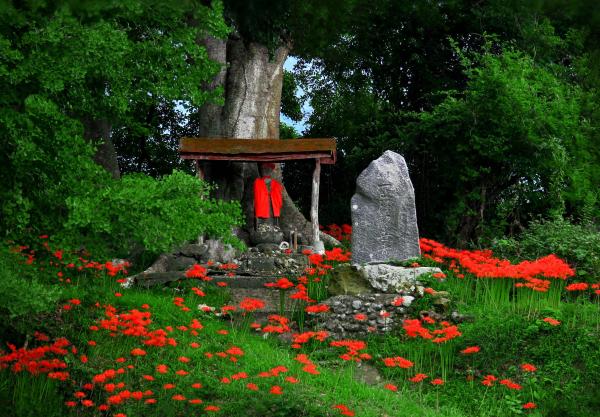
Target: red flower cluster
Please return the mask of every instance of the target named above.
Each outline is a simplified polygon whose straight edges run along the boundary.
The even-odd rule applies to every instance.
[[[361,360],[366,360],[371,359],[371,355],[366,353],[362,353],[359,351],[366,349],[367,345],[364,341],[356,340],[341,340],[337,341],[332,341],[329,346],[336,347],[344,347],[347,349],[346,353],[340,355],[340,358],[347,361],[351,360],[358,362]]]
[[[290,329],[288,325],[290,321],[286,317],[278,315],[269,315],[268,320],[269,324],[268,324],[262,328],[262,333],[279,333],[279,334],[288,332]]]
[[[309,358],[306,354],[299,354],[293,359],[305,366],[301,369],[305,372],[308,373],[315,375],[319,375],[321,373],[317,370],[316,366]]]
[[[341,415],[348,416],[353,417],[351,416],[355,416],[355,412],[349,409],[346,405],[342,404],[336,404],[338,405],[334,405],[332,408],[338,409],[340,411]]]
[[[329,224],[326,229],[322,226],[319,227],[323,232],[333,237],[339,241],[342,242],[351,240],[352,228],[349,224],[344,224],[340,226],[336,224]]]
[[[308,306],[305,308],[305,312],[314,314],[326,312],[330,310],[329,306],[325,304],[316,304],[314,305]]]
[[[283,277],[274,282],[264,284],[265,287],[281,289],[279,290],[285,290],[294,287],[294,283],[292,282],[288,279],[284,277]]]
[[[206,268],[205,268],[198,264],[194,264],[191,268],[186,271],[185,276],[188,278],[197,278],[206,281],[208,281],[212,279],[208,277],[206,275],[207,271]]]
[[[301,348],[301,345],[308,343],[312,339],[322,342],[328,337],[329,337],[329,333],[326,331],[320,330],[322,331],[309,331],[302,333],[293,335],[292,343],[291,348]]]
[[[251,298],[247,297],[243,299],[242,299],[239,304],[240,309],[244,310],[247,312],[252,312],[264,308],[266,304],[263,300],[255,298]]]
[[[386,367],[397,367],[405,369],[411,368],[414,364],[413,362],[402,357],[398,356],[397,357],[393,357],[383,358],[383,361]]]
[[[565,279],[575,275],[574,270],[565,262],[554,255],[550,255],[533,261],[524,261],[514,265],[509,261],[495,258],[490,250],[458,250],[449,248],[433,240],[422,238],[419,243],[424,256],[440,263],[449,262],[454,272],[460,272],[459,267],[479,278],[507,278],[522,279],[526,282],[520,285],[538,291],[547,291],[550,282],[536,277]]]
[[[442,343],[458,337],[462,335],[457,326],[444,321],[440,323],[442,327],[434,330],[430,330],[422,326],[420,319],[408,319],[403,321],[403,328],[409,337],[414,338],[419,337],[430,340],[434,343]]]
[[[13,345],[9,343],[8,346],[11,352],[0,357],[0,369],[5,369],[9,367],[12,371],[17,373],[25,371],[33,375],[46,374],[49,378],[65,380],[69,377],[69,373],[57,370],[67,368],[67,364],[62,360],[57,358],[48,358],[47,355],[51,355],[66,356],[70,352],[65,348],[71,344],[66,338],[58,338],[54,343],[29,349],[23,347],[18,349]]]

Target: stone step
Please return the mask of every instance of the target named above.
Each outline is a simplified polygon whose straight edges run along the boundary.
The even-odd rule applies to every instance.
[[[208,276],[212,278],[212,283],[217,282],[226,282],[230,288],[264,288],[264,284],[276,281],[281,277],[277,276],[259,276],[237,275],[233,276],[219,275]],[[180,280],[188,280],[185,276],[185,272],[173,272],[165,272],[143,273],[136,275],[135,279],[137,285],[144,287],[150,287]]]
[[[265,307],[256,311],[256,313],[269,314],[280,314],[280,297],[279,292],[280,291],[266,288],[235,288],[230,291],[231,297],[230,305],[237,305],[245,298],[258,298],[266,303]],[[289,298],[289,291],[286,291],[285,296],[284,314],[291,313],[294,307],[298,308],[296,301]]]

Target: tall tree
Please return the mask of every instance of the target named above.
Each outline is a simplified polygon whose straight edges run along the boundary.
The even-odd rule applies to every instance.
[[[207,48],[209,58],[221,64],[221,72],[206,87],[215,91],[223,90],[223,104],[211,103],[203,105],[197,112],[198,136],[210,137],[259,138],[278,138],[283,81],[284,77],[283,64],[292,49],[297,54],[309,57],[338,35],[343,25],[343,19],[349,16],[352,1],[313,1],[289,0],[274,2],[266,0],[225,0],[225,15],[233,30],[225,40],[209,36],[198,41]],[[226,199],[242,200],[248,225],[253,222],[251,183],[258,175],[257,165],[249,163],[210,163],[205,166],[206,178],[217,184],[217,196]],[[284,189],[280,224],[284,230],[297,229],[310,237],[310,226]],[[278,168],[275,175],[281,180],[281,172]],[[333,20],[339,23],[332,27]]]
[[[113,177],[118,177],[119,171],[110,131],[123,126],[134,128],[139,118],[136,113],[141,107],[148,108],[157,103],[179,99],[198,106],[217,95],[197,88],[219,70],[219,66],[209,60],[204,49],[196,43],[197,33],[225,36],[228,31],[218,4],[209,8],[195,2],[141,0],[137,1],[44,1],[26,2],[3,0],[0,4],[0,125],[3,136],[0,146],[0,190],[1,228],[4,233],[24,228],[48,230],[58,228],[65,212],[65,199],[81,190],[103,181],[106,173],[98,171],[91,162],[93,156]],[[100,144],[94,152],[91,147]]]

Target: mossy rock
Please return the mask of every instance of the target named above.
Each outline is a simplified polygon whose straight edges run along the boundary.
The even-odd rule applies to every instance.
[[[328,288],[330,294],[334,296],[337,295],[355,295],[369,293],[373,291],[369,283],[361,272],[357,268],[350,264],[342,264],[337,266],[333,269]]]

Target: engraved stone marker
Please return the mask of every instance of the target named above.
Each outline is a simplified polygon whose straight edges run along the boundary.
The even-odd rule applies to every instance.
[[[407,166],[403,157],[395,152],[387,150],[380,158],[371,162],[367,168],[357,178],[356,192],[351,200],[352,229],[352,262],[356,264],[370,262],[384,262],[392,260],[406,260],[420,255],[419,240],[413,185],[410,180]]]

